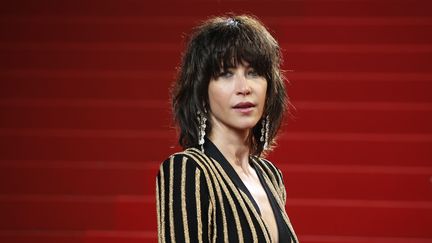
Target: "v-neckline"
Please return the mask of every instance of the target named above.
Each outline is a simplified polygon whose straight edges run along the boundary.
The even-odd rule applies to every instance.
[[[221,152],[211,140],[205,137],[204,149],[204,153],[208,156],[212,158],[221,165],[224,170],[228,175],[235,185],[242,191],[243,191],[252,203],[256,211],[262,216],[261,211],[256,201],[233,167]],[[276,200],[272,194],[269,186],[265,182],[263,171],[257,166],[255,161],[249,156],[249,162],[255,171],[264,190],[267,196],[273,212],[277,225],[279,237],[279,242],[283,242],[291,237],[284,234],[281,234],[284,222],[281,215],[281,209]],[[292,235],[290,228],[286,225],[289,235]]]
[[[205,139],[204,148],[205,154],[215,159],[222,167],[237,187],[244,192],[252,203],[256,211],[261,215],[261,211],[259,206],[255,199],[240,177],[237,173],[234,168],[212,141],[206,137]],[[274,204],[273,205],[271,195],[269,188],[267,188],[266,184],[261,171],[255,164],[253,160],[249,156],[249,163],[255,171],[258,177],[260,183],[266,195],[271,206],[273,211],[278,210],[280,207],[273,208]]]
[[[205,154],[215,159],[222,167],[226,172],[235,185],[247,195],[249,199],[252,203],[257,212],[261,215],[261,210],[255,199],[250,192],[233,167],[221,152],[211,140],[206,137],[204,147]],[[263,188],[266,193],[267,197],[269,197],[267,189],[263,180],[262,176],[254,164],[251,158],[249,156],[249,162],[255,171]],[[268,198],[269,202],[272,200]]]

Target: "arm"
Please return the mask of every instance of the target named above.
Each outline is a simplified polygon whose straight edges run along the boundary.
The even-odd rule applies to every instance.
[[[159,243],[166,242],[208,242],[209,207],[210,205],[207,185],[204,173],[197,165],[195,161],[181,154],[177,154],[172,156],[163,162],[158,173],[156,185],[157,189],[156,194],[158,218],[158,239]]]

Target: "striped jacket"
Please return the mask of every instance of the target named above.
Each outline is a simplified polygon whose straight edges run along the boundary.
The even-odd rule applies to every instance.
[[[204,153],[194,147],[171,156],[161,164],[156,183],[158,238],[159,242],[239,242],[262,242],[271,243],[270,233],[260,215],[259,207],[230,164],[210,140],[206,140]],[[279,242],[298,242],[297,238],[285,210],[286,195],[281,172],[269,161],[256,157],[251,157],[251,163],[259,176],[272,204],[273,211],[277,210],[280,214],[275,214],[279,231]]]

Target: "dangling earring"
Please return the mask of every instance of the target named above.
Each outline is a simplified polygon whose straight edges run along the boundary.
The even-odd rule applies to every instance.
[[[199,125],[198,134],[198,144],[200,145],[201,149],[201,150],[204,154],[204,150],[203,145],[205,141],[204,138],[205,134],[207,117],[206,116],[207,112],[205,108],[204,109],[204,113],[201,113],[199,110],[197,113],[197,117]]]
[[[269,128],[270,124],[269,117],[267,114],[266,118],[263,118],[262,121],[261,135],[260,140],[262,142],[264,142],[263,148],[264,150],[268,148],[268,144]]]

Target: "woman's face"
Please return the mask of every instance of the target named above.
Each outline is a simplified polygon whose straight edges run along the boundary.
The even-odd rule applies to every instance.
[[[209,112],[212,125],[212,130],[222,128],[221,131],[234,130],[238,131],[243,130],[248,130],[254,127],[262,116],[266,98],[267,80],[263,77],[258,75],[252,67],[246,62],[242,62],[236,67],[230,68],[221,73],[218,77],[210,80],[208,90],[209,104],[210,110]]]

